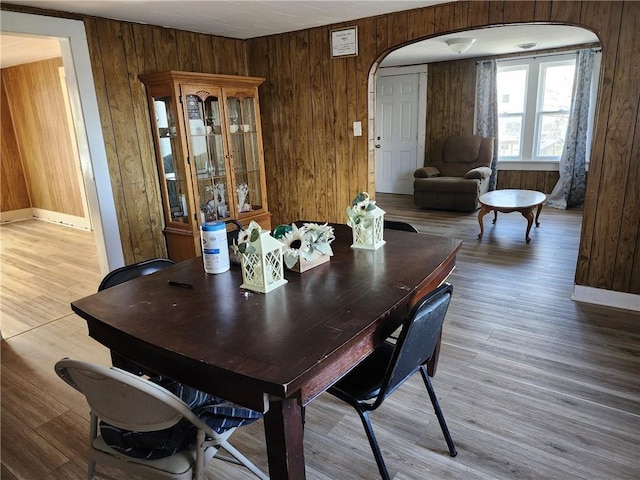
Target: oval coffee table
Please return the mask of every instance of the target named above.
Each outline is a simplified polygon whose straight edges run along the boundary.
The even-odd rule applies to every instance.
[[[478,216],[480,231],[478,238],[481,239],[484,233],[483,218],[489,211],[494,210],[494,216],[493,225],[497,220],[497,212],[507,213],[516,211],[521,213],[528,221],[525,237],[526,243],[530,242],[529,234],[531,229],[534,218],[534,210],[537,206],[537,212],[535,216],[536,227],[539,227],[539,218],[542,206],[546,199],[546,194],[537,191],[513,189],[505,189],[501,190],[496,190],[485,193],[479,199],[481,206]]]

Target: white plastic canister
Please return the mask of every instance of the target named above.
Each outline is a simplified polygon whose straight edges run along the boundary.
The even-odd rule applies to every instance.
[[[201,225],[201,235],[202,253],[204,268],[206,273],[215,274],[222,273],[230,269],[230,265],[226,225],[224,222],[208,222]]]

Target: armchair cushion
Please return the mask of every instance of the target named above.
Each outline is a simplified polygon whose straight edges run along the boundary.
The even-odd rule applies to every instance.
[[[477,167],[468,171],[464,176],[465,179],[484,179],[488,178],[491,174],[491,169],[488,167]]]
[[[436,177],[440,176],[440,172],[436,167],[428,166],[427,167],[423,167],[418,169],[414,172],[414,177],[417,178],[429,178]]]
[[[476,135],[471,135],[469,136],[456,136],[448,138],[444,145],[442,158],[442,162],[455,164],[464,163],[477,163],[483,138]]]

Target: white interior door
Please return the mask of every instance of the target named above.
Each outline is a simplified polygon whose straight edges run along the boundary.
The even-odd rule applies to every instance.
[[[386,193],[413,194],[413,174],[418,165],[422,167],[422,162],[418,162],[418,139],[419,127],[418,120],[422,117],[419,113],[419,96],[420,74],[416,73],[388,76],[378,76],[376,84],[376,135],[375,139],[376,155],[376,191]]]

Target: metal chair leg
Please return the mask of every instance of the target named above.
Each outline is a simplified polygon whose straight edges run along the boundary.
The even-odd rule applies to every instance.
[[[96,439],[97,435],[98,421],[97,416],[91,413],[90,427],[89,440],[89,451],[93,446],[93,441]],[[91,456],[88,461],[88,465],[87,480],[96,480],[96,462]]]
[[[420,370],[430,398],[436,415],[447,443],[450,454],[453,458],[457,455],[457,451],[451,436],[435,393],[431,383],[425,366],[421,366]]]
[[[379,470],[382,480],[391,480],[380,449],[369,418],[369,412],[356,408],[357,411],[362,421],[366,433]]]

